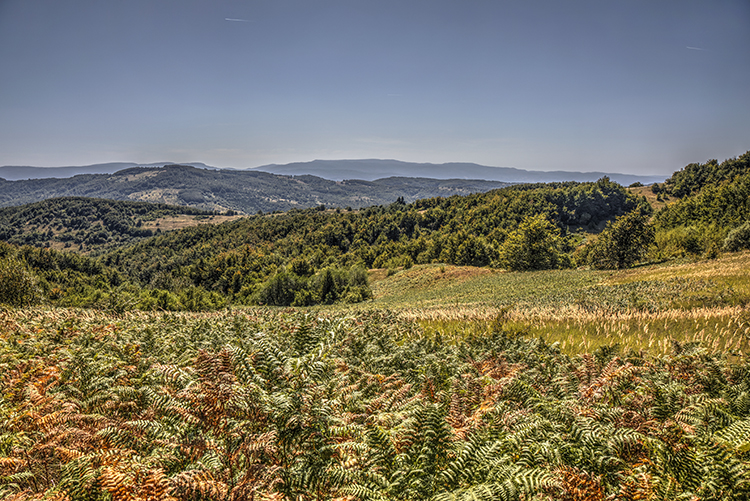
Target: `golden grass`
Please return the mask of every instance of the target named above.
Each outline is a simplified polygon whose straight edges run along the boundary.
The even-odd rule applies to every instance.
[[[232,221],[240,218],[244,216],[233,216],[217,215],[207,216],[185,215],[179,215],[175,216],[167,216],[151,221],[144,222],[142,227],[145,229],[168,231],[176,230],[203,224],[220,224],[228,221]]]
[[[657,211],[670,203],[672,203],[678,199],[670,197],[665,201],[663,197],[662,200],[657,200],[657,195],[653,193],[650,186],[643,186],[641,187],[625,188],[630,192],[636,195],[640,196],[644,196],[649,203],[655,211]]]
[[[674,343],[698,343],[709,352],[744,358],[750,356],[750,309],[745,299],[750,298],[750,252],[724,254],[716,260],[653,265],[613,272],[566,270],[530,273],[509,273],[464,267],[429,265],[401,271],[389,277],[380,269],[372,277],[376,300],[371,306],[394,308],[403,319],[419,322],[426,333],[440,334],[443,340],[456,340],[488,332],[501,319],[510,330],[541,338],[550,343],[558,343],[562,350],[572,354],[592,351],[602,346],[619,345],[622,350],[642,350],[657,354],[673,351]],[[636,306],[628,308],[628,299]],[[637,307],[646,303],[650,308]]]
[[[750,356],[750,309],[745,307],[687,309],[652,313],[642,312],[630,312],[615,314],[598,314],[571,310],[545,316],[537,316],[521,311],[495,312],[501,317],[500,324],[507,330],[528,336],[542,338],[549,344],[558,343],[562,351],[571,354],[590,352],[600,347],[618,345],[623,352],[631,350],[648,352],[654,354],[664,354],[673,350],[673,343],[698,343],[710,353],[723,353],[732,357],[746,358]],[[417,321],[427,333],[439,333],[443,339],[459,340],[468,336],[476,336],[490,331],[499,321],[491,316],[493,310],[473,311],[450,309],[441,310],[435,309],[421,314],[415,311],[404,310],[400,313],[404,318]]]

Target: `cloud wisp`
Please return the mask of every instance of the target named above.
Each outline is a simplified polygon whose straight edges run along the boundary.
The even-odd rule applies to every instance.
[[[237,18],[225,18],[225,21],[234,22],[243,22],[248,23],[253,21],[245,19]]]

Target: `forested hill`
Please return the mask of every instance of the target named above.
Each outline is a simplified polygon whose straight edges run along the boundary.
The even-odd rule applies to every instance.
[[[718,250],[737,250],[741,248],[750,248],[750,151],[738,157],[720,162],[712,159],[703,164],[694,163],[673,174],[665,183],[653,185],[652,189],[667,205],[655,214],[654,221],[661,257],[669,257],[687,254],[714,256]]]
[[[310,209],[247,218],[220,225],[194,227],[156,237],[103,255],[102,263],[127,273],[135,282],[173,289],[182,284],[190,284],[230,295],[236,302],[252,302],[263,290],[264,284],[271,276],[284,281],[289,294],[265,294],[262,301],[277,304],[292,304],[305,279],[327,268],[347,269],[355,265],[371,268],[409,267],[414,264],[437,262],[461,265],[505,267],[506,242],[515,243],[519,226],[531,221],[534,231],[540,232],[537,258],[548,260],[526,266],[547,268],[570,265],[570,255],[581,238],[570,231],[576,228],[600,228],[606,221],[638,209],[648,212],[647,203],[606,178],[594,183],[564,183],[545,185],[520,185],[471,196],[424,199],[411,204],[399,203],[371,207],[357,211]],[[304,304],[304,295],[296,299]]]
[[[722,184],[734,181],[737,177],[750,174],[750,150],[737,158],[731,158],[719,163],[715,158],[702,164],[698,163],[690,163],[682,169],[676,172],[661,185],[657,185],[657,189],[674,196],[679,197],[698,193],[705,187],[714,186],[715,188]]]
[[[617,217],[650,212],[647,202],[605,178],[593,183],[564,183],[537,185],[519,185],[468,196],[433,197],[406,204],[404,200],[358,210],[315,208],[272,214],[258,214],[217,225],[200,225],[162,234],[102,253],[97,259],[51,249],[0,247],[0,259],[13,259],[8,269],[28,266],[27,273],[40,283],[40,296],[61,305],[152,308],[173,309],[200,309],[230,302],[244,304],[307,305],[321,303],[362,301],[370,296],[365,269],[409,267],[415,264],[439,262],[458,265],[491,266],[518,270],[569,267],[575,262],[574,252],[583,237],[575,229],[596,230]],[[519,242],[525,249],[518,252]]]
[[[417,178],[390,178],[373,181],[350,181],[336,182],[312,176],[285,176],[256,171],[210,170],[180,165],[168,165],[163,167],[133,168],[120,171],[114,174],[90,174],[61,179],[45,179],[10,181],[0,180],[0,206],[13,206],[36,202],[52,198],[78,196],[163,203],[196,207],[208,210],[233,210],[252,215],[258,211],[271,212],[323,205],[355,208],[390,203],[401,197],[408,202],[423,198],[468,194],[487,191],[509,185],[503,182],[475,180],[441,180]]]
[[[180,217],[186,222],[213,222],[227,220],[226,216],[216,216],[214,212],[195,208],[158,204],[77,197],[52,199],[16,207],[0,208],[0,239],[14,244],[52,247],[80,251],[88,251],[124,245],[161,232],[159,222],[167,218],[171,221]]]
[[[29,284],[39,283],[38,296],[60,305],[184,309],[215,307],[228,303],[290,305],[361,301],[370,297],[365,268],[399,269],[429,263],[492,267],[518,271],[585,266],[612,269],[629,267],[639,262],[661,261],[677,257],[713,258],[721,252],[750,249],[750,175],[746,155],[722,163],[710,162],[675,173],[670,182],[652,187],[665,205],[649,220],[652,210],[646,199],[625,188],[604,177],[597,182],[518,185],[466,196],[432,197],[409,203],[401,199],[389,204],[356,209],[318,207],[271,214],[257,214],[216,225],[201,225],[164,233],[100,253],[97,259],[66,252],[5,244],[0,247],[0,272],[27,273]],[[698,181],[679,198],[672,189],[683,175]],[[0,280],[7,285],[14,280]]]

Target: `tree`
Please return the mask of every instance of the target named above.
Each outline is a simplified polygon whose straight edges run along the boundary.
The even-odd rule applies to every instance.
[[[510,233],[500,248],[500,264],[510,270],[519,271],[549,269],[556,268],[561,258],[559,229],[554,225],[542,214],[527,216],[515,231]]]
[[[630,267],[647,255],[649,246],[654,242],[654,230],[647,217],[639,209],[617,218],[614,222],[609,222],[598,238],[584,249],[584,260],[594,268],[603,269],[621,269]]]
[[[6,304],[12,306],[26,306],[38,303],[41,298],[41,292],[39,288],[37,279],[28,268],[26,263],[14,257],[9,256],[0,258],[0,304]]]
[[[750,220],[730,231],[724,241],[724,249],[731,251],[738,251],[744,249],[750,249]]]

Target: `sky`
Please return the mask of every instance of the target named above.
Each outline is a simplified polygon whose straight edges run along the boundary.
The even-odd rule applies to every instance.
[[[243,168],[324,159],[378,158],[430,163],[461,162],[536,170],[594,171],[667,175],[691,162],[731,158],[750,150],[750,0],[516,0],[203,0],[0,0],[0,165],[65,166],[112,162],[201,162],[218,167]]]

